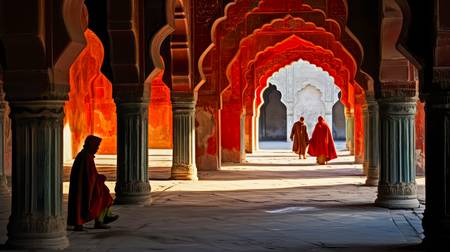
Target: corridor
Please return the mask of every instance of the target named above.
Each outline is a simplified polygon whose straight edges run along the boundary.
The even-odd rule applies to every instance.
[[[362,167],[353,163],[354,157],[343,151],[339,151],[339,158],[324,166],[314,165],[314,158],[310,157],[306,160],[299,160],[296,155],[286,150],[263,150],[248,156],[247,162],[241,165],[225,164],[220,171],[199,172],[199,181],[151,180],[152,192],[152,204],[143,206],[114,206],[113,211],[121,216],[109,231],[91,229],[93,223],[88,223],[84,232],[76,232],[67,230],[71,246],[66,251],[236,251],[414,251],[414,245],[420,244],[423,207],[413,210],[392,210],[374,207],[373,203],[376,197],[376,187],[363,186],[366,177],[362,175]],[[171,161],[171,153],[164,151],[150,151],[149,164],[157,164],[161,167],[150,167],[150,174],[163,176],[165,170],[169,169]],[[114,156],[104,157],[97,156],[99,170],[108,175],[110,191],[114,192],[115,171],[104,164],[114,160]],[[2,204],[0,215],[0,245],[6,241],[7,212]],[[423,204],[424,196],[424,178],[417,178],[419,198]],[[67,207],[68,182],[64,182],[64,207]]]

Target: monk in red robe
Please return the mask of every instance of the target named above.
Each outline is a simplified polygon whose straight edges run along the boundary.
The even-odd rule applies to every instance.
[[[75,227],[74,231],[79,231],[83,230],[83,224],[95,219],[95,223],[94,228],[103,229],[110,228],[106,224],[117,219],[119,215],[112,215],[110,208],[113,202],[109,189],[105,184],[106,177],[98,173],[94,161],[94,155],[98,150],[102,138],[90,135],[86,139],[82,150],[78,154],[71,169],[68,206],[68,215],[67,224]]]
[[[316,157],[318,164],[323,165],[328,161],[337,158],[336,150],[330,129],[324,120],[322,116],[318,116],[318,122],[315,127],[311,138],[309,143],[308,154]]]
[[[294,124],[291,131],[290,138],[293,142],[293,146],[292,150],[296,153],[299,154],[299,159],[304,158],[302,159],[306,159],[306,150],[309,140],[306,123],[305,125],[304,121],[304,117],[300,117],[300,120],[294,123]]]

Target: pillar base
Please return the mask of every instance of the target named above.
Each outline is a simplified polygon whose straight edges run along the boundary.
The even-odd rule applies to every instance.
[[[412,209],[417,208],[421,205],[417,199],[376,199],[375,204],[377,206],[392,209]]]
[[[176,165],[178,166],[173,166],[172,169],[171,179],[178,180],[188,180],[197,181],[198,179],[197,173],[195,167],[191,165],[192,166],[186,165]]]
[[[364,160],[363,165],[363,174],[367,176],[368,175],[369,167],[369,162],[366,158],[366,160]]]
[[[34,236],[34,235],[27,234],[28,238],[23,238],[15,237],[8,239],[5,245],[7,249],[38,249],[61,250],[67,248],[69,245],[69,241],[66,236],[60,237],[56,237],[52,238],[48,237],[43,237],[39,235]]]
[[[9,188],[7,184],[7,180],[6,176],[0,176],[0,197],[5,196],[10,196],[10,192]]]
[[[5,245],[7,248],[16,249],[45,249],[58,250],[66,248],[69,246],[69,241],[66,235],[66,223],[64,217],[54,217],[34,218],[29,216],[27,217],[23,217],[16,221],[14,217],[10,217],[10,222],[8,225],[8,239]]]
[[[378,184],[379,180],[377,179],[371,178],[367,178],[365,182],[365,185],[368,186],[378,186]]]
[[[408,184],[381,185],[378,186],[378,195],[375,201],[375,205],[382,207],[390,208],[395,209],[408,209],[419,208],[420,204],[417,198],[416,187],[416,183],[410,183]]]
[[[116,193],[116,197],[113,204],[129,204],[134,205],[147,204],[151,203],[151,192],[150,185],[151,184],[139,181],[138,182],[126,183],[117,183],[115,189]]]

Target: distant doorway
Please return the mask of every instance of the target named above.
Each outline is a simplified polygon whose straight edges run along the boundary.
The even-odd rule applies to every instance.
[[[259,128],[260,133],[259,138],[260,141],[287,141],[287,110],[285,105],[281,101],[281,92],[277,90],[275,85],[270,84],[263,94],[263,101],[264,103],[260,109]]]
[[[332,132],[334,140],[343,141],[347,140],[346,139],[345,119],[344,110],[344,105],[340,102],[342,101],[338,100],[334,105],[332,109],[332,120],[333,118],[332,127]],[[339,98],[340,98],[340,92],[339,94]]]

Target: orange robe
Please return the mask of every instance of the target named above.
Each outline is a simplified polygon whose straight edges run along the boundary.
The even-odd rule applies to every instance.
[[[311,138],[309,143],[308,154],[312,156],[320,157],[324,157],[326,161],[328,161],[337,158],[337,156],[333,138],[330,130],[327,124],[323,121],[317,123],[315,127]]]
[[[305,155],[307,146],[309,141],[308,133],[307,132],[307,128],[305,124],[299,121],[297,121],[293,126],[291,132],[290,138],[293,139],[293,146],[292,150],[296,153],[300,155]]]
[[[94,161],[94,156],[84,149],[77,155],[77,156],[72,167],[70,178],[69,196],[68,205],[68,213],[67,224],[72,226],[81,225],[94,219],[97,218],[104,209],[111,206],[113,201],[109,190],[105,184],[106,176],[97,173]]]

